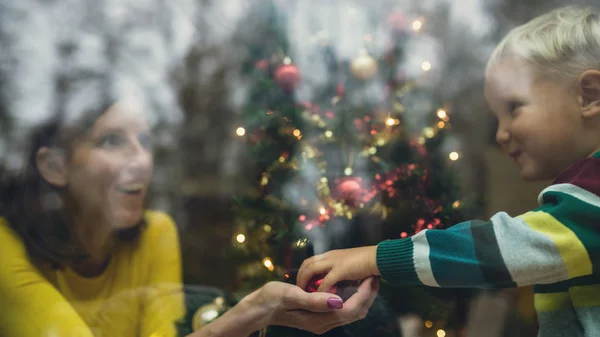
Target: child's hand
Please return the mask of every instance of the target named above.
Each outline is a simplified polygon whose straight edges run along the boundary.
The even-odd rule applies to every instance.
[[[317,291],[327,291],[340,281],[344,281],[363,280],[370,276],[376,276],[380,275],[376,262],[376,256],[377,246],[368,246],[364,247],[330,251],[323,254],[314,256],[304,261],[298,272],[297,281],[297,285],[303,289],[307,289],[307,283],[316,275],[326,275],[319,287]]]

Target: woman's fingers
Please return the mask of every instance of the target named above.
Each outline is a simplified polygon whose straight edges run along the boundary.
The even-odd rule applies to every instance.
[[[344,305],[342,309],[326,312],[311,312],[303,310],[293,310],[282,313],[283,325],[289,326],[294,328],[306,330],[316,334],[322,334],[334,328],[365,318],[370,307],[373,303],[378,293],[378,280],[372,276],[361,283],[356,292]],[[307,295],[314,295],[320,293],[313,293]],[[326,295],[325,292],[320,294]]]
[[[287,310],[295,310],[300,309],[313,312],[317,312],[319,313],[342,309],[343,307],[343,301],[339,296],[323,292],[308,293],[297,287],[289,284],[289,289],[286,289],[283,294],[283,301],[284,305]]]
[[[362,282],[355,293],[345,302],[343,310],[351,313],[356,316],[355,320],[364,318],[368,312],[369,309],[375,300],[377,296],[379,289],[379,285],[378,278],[374,277],[369,277]]]

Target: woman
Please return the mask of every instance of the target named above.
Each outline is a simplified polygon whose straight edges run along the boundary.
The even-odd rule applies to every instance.
[[[126,44],[98,42],[105,38],[98,34],[81,42],[61,40],[61,45],[52,47],[50,40],[41,39],[43,45],[60,50],[53,69],[48,57],[35,48],[13,48],[14,44],[32,41],[13,39],[0,50],[0,60],[12,60],[14,64],[0,64],[0,111],[15,115],[21,114],[11,100],[27,97],[37,103],[52,102],[44,108],[55,113],[32,136],[24,172],[2,181],[0,207],[0,336],[21,337],[53,336],[112,337],[116,336],[169,337],[176,335],[175,323],[184,315],[180,256],[176,226],[167,214],[146,210],[145,201],[153,169],[150,128],[145,113],[150,109],[145,96],[132,95],[126,88],[136,87],[136,75],[121,76],[127,69],[111,72],[103,68],[119,63],[115,58]],[[339,296],[326,293],[308,293],[295,286],[279,282],[270,282],[249,295],[224,315],[196,332],[191,336],[245,336],[268,325],[282,325],[320,333],[363,317],[376,296],[378,283],[369,278],[345,304]],[[14,69],[33,68],[23,74],[38,77],[42,65],[49,65],[43,81],[37,82],[52,99],[26,94],[14,95],[14,88],[31,88],[16,82],[32,80],[22,74],[9,76]],[[25,20],[27,16],[0,16],[0,28],[6,27],[8,20]],[[141,74],[139,79],[157,78]],[[148,86],[140,85],[142,93]],[[36,29],[42,35],[45,29]]]
[[[89,127],[90,117],[67,123],[56,118],[36,133],[27,170],[18,183],[14,182],[3,191],[3,217],[0,221],[0,244],[3,248],[0,259],[0,336],[175,336],[174,324],[183,314],[181,283],[181,265],[176,227],[167,214],[144,210],[144,203],[153,167],[149,128],[141,105],[132,100],[119,100],[98,114]],[[325,293],[307,293],[295,286],[278,282],[269,283],[245,298],[229,312],[192,336],[243,336],[268,325],[283,325],[320,332],[348,323],[364,315],[374,299],[376,283],[369,279],[344,305],[338,296]]]

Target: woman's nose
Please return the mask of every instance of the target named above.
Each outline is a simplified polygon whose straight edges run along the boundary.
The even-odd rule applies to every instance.
[[[144,144],[143,144],[138,140],[134,140],[131,144],[130,148],[129,165],[134,167],[139,170],[151,170],[153,163],[153,158],[151,150]]]

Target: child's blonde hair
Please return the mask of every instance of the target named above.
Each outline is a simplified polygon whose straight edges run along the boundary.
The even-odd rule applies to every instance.
[[[600,9],[592,7],[574,6],[568,6],[553,10],[537,17],[522,25],[511,30],[495,49],[488,62],[487,68],[502,57],[521,57],[544,70],[549,70],[553,73],[564,78],[576,78],[584,71],[590,69],[600,69]]]

